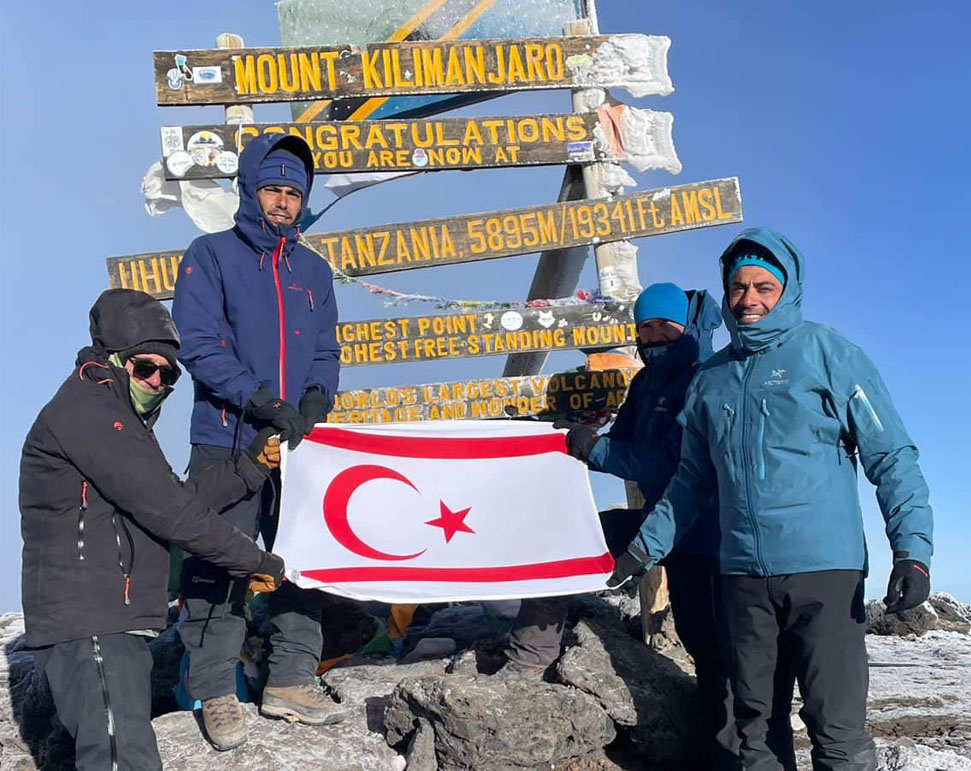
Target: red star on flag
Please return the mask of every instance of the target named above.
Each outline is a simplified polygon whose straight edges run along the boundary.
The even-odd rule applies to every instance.
[[[440,517],[426,522],[425,524],[442,528],[445,537],[446,543],[450,542],[455,533],[460,531],[475,534],[474,530],[464,523],[464,519],[472,507],[456,511],[452,511],[443,501],[440,501]]]

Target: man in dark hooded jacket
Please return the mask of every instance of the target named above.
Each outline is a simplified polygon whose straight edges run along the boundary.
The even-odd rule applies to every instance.
[[[622,553],[639,528],[646,512],[661,497],[679,462],[682,429],[676,421],[689,381],[712,352],[712,334],[722,324],[718,306],[703,290],[686,292],[670,282],[647,286],[635,302],[634,317],[639,342],[638,351],[646,366],[632,379],[626,398],[608,434],[598,435],[593,427],[573,424],[566,437],[569,452],[593,469],[636,482],[649,505],[641,512],[619,509],[600,513],[608,545],[615,553]],[[727,655],[719,640],[713,591],[717,571],[718,525],[714,499],[699,503],[699,519],[666,562],[674,618],[680,638],[695,662],[706,740],[698,763],[715,768],[737,768],[739,764],[728,698]],[[507,668],[539,674],[557,658],[568,598],[525,599],[510,636]]]
[[[75,739],[77,769],[161,769],[161,763],[151,725],[151,654],[146,643],[166,627],[170,542],[240,575],[262,572],[282,582],[283,561],[262,551],[216,512],[263,485],[272,465],[279,465],[279,441],[257,436],[251,449],[184,484],[173,474],[151,430],[162,403],[178,376],[177,351],[180,340],[167,310],[147,293],[115,288],[102,293],[90,312],[92,345],[79,351],[76,368],[37,417],[24,443],[20,473],[20,503],[23,541],[22,588],[27,644],[35,649],[35,668],[47,676],[60,720]]]
[[[856,480],[859,465],[873,485],[895,559],[885,600],[890,611],[902,611],[928,598],[933,518],[916,450],[875,367],[863,351],[829,328],[801,319],[804,259],[788,238],[763,228],[741,232],[721,256],[720,266],[725,292],[722,310],[732,343],[708,359],[690,385],[679,421],[684,428],[680,465],[669,486],[618,563],[609,585],[614,585],[665,556],[698,513],[700,504],[716,493],[719,501],[721,596],[733,658],[734,711],[745,769],[795,768],[792,750],[780,754],[767,738],[767,720],[773,707],[773,682],[780,667],[789,666],[796,675],[804,702],[801,714],[811,739],[814,770],[869,771],[875,768],[875,751],[864,726],[868,681],[863,584],[868,560]]]
[[[264,426],[274,426],[293,450],[313,425],[325,419],[337,389],[340,351],[336,341],[337,310],[329,264],[298,242],[300,219],[306,210],[315,168],[307,142],[295,136],[264,135],[250,140],[241,155],[238,182],[240,203],[232,229],[194,239],[180,266],[172,313],[183,339],[180,358],[194,379],[195,399],[191,423],[190,477],[226,458]],[[235,694],[235,670],[246,629],[244,613],[245,582],[235,581],[216,565],[192,558],[184,565],[182,587],[187,615],[179,629],[189,655],[187,689],[194,699],[202,700],[203,723],[212,745],[223,751],[239,745],[246,739],[242,710]],[[322,645],[319,593],[287,584],[269,600],[272,628],[269,674],[261,708],[263,714],[315,724],[336,722],[344,716],[320,690],[315,677]],[[276,529],[278,475],[262,489],[222,513],[228,521],[254,538],[260,531],[269,547]]]

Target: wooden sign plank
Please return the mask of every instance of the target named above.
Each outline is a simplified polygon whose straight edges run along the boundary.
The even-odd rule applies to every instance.
[[[599,371],[578,371],[505,378],[489,378],[465,381],[403,386],[393,386],[338,392],[327,422],[338,424],[365,424],[420,421],[536,417],[549,421],[583,411],[615,410],[623,403],[629,383],[638,369],[624,368]]]
[[[375,43],[362,50],[350,45],[300,47],[154,51],[154,67],[157,102],[160,106],[300,101],[341,98],[524,90],[581,87],[624,87],[635,95],[666,95],[673,90],[667,71],[668,37],[636,34],[605,36]]]
[[[264,134],[287,134],[302,137],[311,148],[317,173],[459,169],[580,163],[591,163],[612,158],[604,140],[597,140],[594,131],[601,124],[597,113],[524,116],[476,117],[349,122],[333,121],[302,123],[223,124],[196,126],[166,126],[161,128],[163,167],[167,179],[227,178],[236,176],[239,154],[251,138]]]
[[[635,345],[636,335],[629,306],[620,303],[596,304],[500,311],[477,312],[340,322],[337,326],[337,340],[341,347],[341,363],[343,367],[475,357],[523,352],[580,349],[600,349]]]
[[[610,199],[569,201],[501,211],[308,235],[305,240],[335,267],[353,277],[498,258],[562,248],[638,238],[739,222],[743,219],[738,179],[733,177],[616,196]],[[138,289],[164,300],[172,297],[178,251],[107,258],[110,286]]]

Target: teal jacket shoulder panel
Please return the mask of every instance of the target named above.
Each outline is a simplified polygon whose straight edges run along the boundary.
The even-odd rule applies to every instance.
[[[833,569],[866,570],[867,554],[857,487],[857,468],[859,464],[875,487],[890,544],[898,559],[904,554],[929,565],[932,548],[932,518],[927,487],[918,464],[918,454],[874,365],[858,347],[827,327],[802,320],[799,311],[802,271],[798,252],[785,246],[784,254],[774,251],[790,277],[779,305],[759,323],[742,327],[729,322],[733,342],[703,365],[688,390],[681,419],[684,429],[679,469],[638,536],[639,546],[656,559],[663,557],[694,516],[699,497],[713,486],[718,492],[721,570],[727,574],[774,575]],[[750,238],[762,244],[783,242],[755,232]]]

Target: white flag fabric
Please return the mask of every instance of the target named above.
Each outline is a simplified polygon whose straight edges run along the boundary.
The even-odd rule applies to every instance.
[[[349,429],[319,425],[284,462],[280,522],[274,549],[286,562],[289,577],[301,586],[317,588],[352,598],[404,603],[497,599],[578,593],[603,589],[613,566],[599,523],[586,466],[566,453],[565,434],[544,424],[512,421],[463,421],[459,422],[386,424]]]

